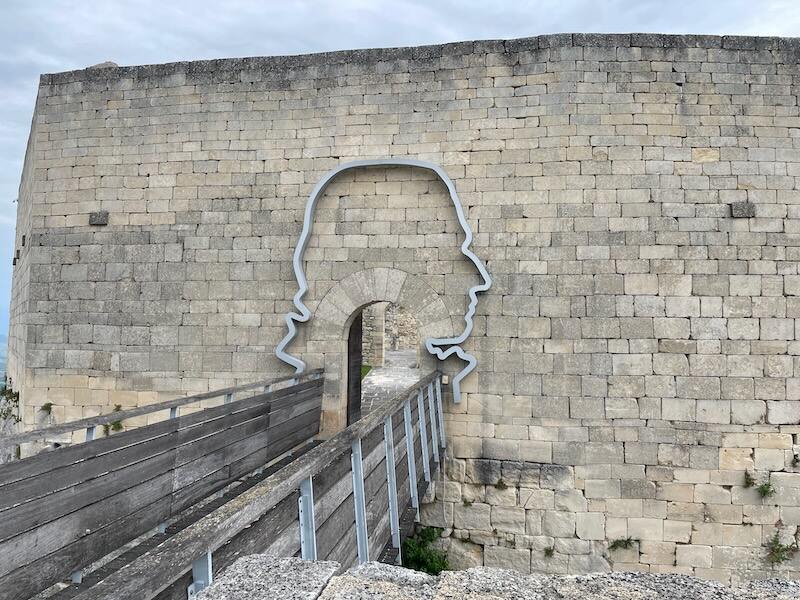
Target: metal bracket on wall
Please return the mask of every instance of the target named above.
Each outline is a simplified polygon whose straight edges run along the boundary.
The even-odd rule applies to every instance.
[[[357,168],[383,166],[404,166],[425,169],[434,172],[446,186],[455,209],[459,223],[464,233],[464,240],[460,247],[462,254],[473,263],[483,281],[467,291],[470,300],[464,316],[465,326],[460,335],[449,338],[428,338],[425,342],[427,351],[442,361],[454,354],[468,364],[452,380],[454,403],[460,402],[461,394],[460,383],[477,365],[477,359],[462,349],[461,345],[470,336],[474,326],[474,317],[478,303],[477,295],[491,288],[492,280],[485,265],[470,249],[473,239],[473,232],[468,222],[454,183],[440,165],[431,162],[413,159],[386,158],[384,159],[360,160],[344,163],[325,174],[314,188],[307,201],[302,228],[293,256],[293,268],[299,288],[292,301],[297,312],[288,312],[285,317],[288,332],[276,347],[275,353],[280,360],[295,368],[298,374],[305,372],[306,365],[304,361],[287,353],[286,349],[297,335],[297,323],[305,323],[311,319],[311,312],[302,300],[309,288],[305,272],[303,257],[311,235],[316,205],[333,178],[346,171]]]

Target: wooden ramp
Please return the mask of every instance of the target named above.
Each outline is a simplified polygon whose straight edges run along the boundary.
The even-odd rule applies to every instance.
[[[24,600],[116,550],[120,554],[87,575],[86,579],[57,593],[54,600],[162,600],[191,598],[237,558],[252,553],[338,561],[344,568],[371,560],[399,561],[401,539],[418,517],[419,500],[432,480],[445,452],[440,373],[434,371],[324,443],[312,442],[319,428],[322,382],[317,372],[292,385],[156,424],[7,465],[14,473],[0,474],[0,513],[24,515],[25,521],[4,520],[0,526],[0,600]],[[153,529],[170,521],[164,532],[152,535]],[[47,513],[37,513],[36,506],[48,506]]]
[[[83,569],[148,533],[165,529],[167,522],[203,517],[202,509],[188,510],[244,477],[275,462],[295,448],[308,444],[318,432],[323,388],[319,370],[297,381],[287,378],[255,383],[11,436],[0,441],[3,446],[23,444],[85,429],[85,442],[0,465],[0,600],[24,600],[63,580],[82,581]],[[94,433],[97,427],[164,410],[164,421],[95,439]],[[219,396],[220,405],[180,416],[179,408]],[[123,554],[128,555],[168,538],[163,532]],[[260,481],[251,477],[229,491],[237,495]],[[108,565],[118,565],[126,559],[118,557]],[[291,462],[285,459],[270,473]]]

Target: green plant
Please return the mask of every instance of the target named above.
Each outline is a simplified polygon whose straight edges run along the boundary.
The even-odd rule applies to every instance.
[[[791,544],[785,544],[781,543],[779,533],[777,530],[773,536],[765,545],[768,551],[766,559],[770,564],[775,565],[780,564],[791,559],[798,550],[798,544],[796,540]]]
[[[431,527],[425,527],[404,541],[402,547],[402,562],[404,567],[434,575],[436,575],[450,568],[445,554],[430,545],[441,535],[442,529]]]
[[[372,369],[371,365],[362,364],[361,367],[361,380],[363,380]]]
[[[554,555],[554,547],[548,547],[544,549],[544,556],[547,558],[552,558]]]
[[[613,551],[623,549],[628,549],[632,547],[637,540],[630,537],[626,538],[622,538],[614,540],[608,547],[610,551]]]
[[[504,479],[499,479],[495,487],[499,490],[504,490],[508,488],[507,484],[502,480]]]
[[[110,429],[113,431],[120,431],[123,429],[122,420],[117,420],[110,423]],[[113,412],[118,412],[122,410],[122,406],[118,404],[114,406]]]
[[[39,410],[49,415],[50,415],[52,411],[53,403],[51,402],[47,402],[42,405]]]
[[[744,476],[744,487],[746,488],[750,488],[754,486],[755,484],[755,480],[749,471],[745,471]]]
[[[758,486],[756,489],[762,499],[766,499],[767,498],[775,495],[776,491],[774,487],[771,482],[765,482]]]
[[[473,502],[469,500],[465,499],[462,500],[463,506],[468,507],[472,506]]]

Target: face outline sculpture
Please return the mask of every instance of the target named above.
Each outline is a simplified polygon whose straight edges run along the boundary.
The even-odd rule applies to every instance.
[[[387,159],[357,160],[344,163],[325,174],[313,189],[306,204],[302,229],[293,256],[293,268],[299,289],[292,299],[297,312],[290,312],[285,315],[287,333],[276,347],[275,353],[278,359],[295,368],[296,374],[302,374],[306,368],[305,362],[285,351],[297,334],[297,323],[307,323],[311,318],[311,312],[302,300],[309,288],[304,267],[304,255],[311,236],[317,203],[330,183],[343,172],[357,168],[382,166],[395,167],[415,167],[433,172],[446,186],[464,236],[460,249],[462,253],[476,268],[482,281],[468,290],[469,303],[464,316],[464,328],[459,335],[448,338],[426,338],[425,345],[427,351],[442,361],[455,354],[467,365],[454,376],[452,382],[453,398],[455,403],[460,402],[461,396],[460,382],[478,365],[477,359],[460,347],[470,336],[474,327],[474,318],[478,301],[477,295],[490,289],[492,281],[484,263],[469,249],[474,237],[453,182],[439,165],[422,160],[389,158]]]

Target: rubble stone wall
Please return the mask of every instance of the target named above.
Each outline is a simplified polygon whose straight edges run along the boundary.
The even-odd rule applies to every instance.
[[[558,34],[520,40],[468,42],[438,46],[86,70],[42,76],[19,207],[8,375],[22,394],[25,426],[33,426],[39,405],[51,401],[58,421],[286,372],[272,355],[296,289],[290,260],[308,194],[325,173],[350,158],[414,157],[440,164],[453,179],[475,234],[473,249],[486,263],[495,283],[479,302],[475,331],[465,347],[479,359],[478,370],[464,382],[462,404],[446,406],[450,464],[436,504],[422,514],[451,531],[454,549],[478,563],[572,572],[598,567],[683,572],[720,580],[800,573],[800,556],[772,568],[763,547],[777,531],[788,545],[800,524],[800,469],[796,466],[800,427],[800,370],[797,321],[800,317],[800,118],[798,99],[800,45],[796,39],[696,36]],[[309,306],[348,306],[337,300],[357,291],[360,301],[378,301],[375,274],[387,267],[398,290],[407,279],[423,297],[405,298],[425,324],[424,306],[436,306],[436,331],[461,332],[467,288],[477,278],[458,250],[462,239],[444,185],[416,169],[386,168],[346,174],[325,192],[308,252]],[[342,383],[341,346],[346,334],[332,307],[324,342],[309,338],[306,326],[292,350],[326,371],[327,411]],[[359,291],[336,287],[346,277],[365,273]]]

